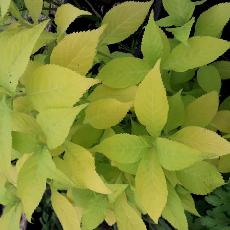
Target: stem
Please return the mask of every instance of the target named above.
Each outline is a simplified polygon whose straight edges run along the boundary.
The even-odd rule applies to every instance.
[[[110,59],[114,59],[112,57],[100,51],[98,51],[98,55],[99,54]]]
[[[101,19],[102,19],[101,15],[96,11],[91,3],[87,0],[85,0],[85,1],[89,7],[90,7],[94,14],[100,18]]]
[[[26,230],[27,226],[27,220],[25,214],[23,213],[21,218],[20,225],[20,230]]]

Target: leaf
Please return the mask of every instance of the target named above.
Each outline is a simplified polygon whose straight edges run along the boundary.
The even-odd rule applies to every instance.
[[[127,88],[121,89],[116,89],[104,86],[105,85],[98,85],[94,90],[89,96],[87,99],[92,102],[97,100],[109,98],[113,98],[116,99],[121,102],[129,102],[134,100],[136,94],[137,86],[131,86]]]
[[[219,158],[218,165],[218,170],[222,173],[229,173],[230,171],[230,154],[223,156]]]
[[[0,84],[5,88],[13,92],[16,88],[19,79],[24,72],[30,59],[30,56],[35,45],[40,35],[46,26],[47,24],[47,20],[31,28],[23,29],[16,33],[14,33],[4,42],[0,42],[0,51],[1,49],[0,58],[1,59],[0,66]]]
[[[217,171],[216,167],[209,163],[204,161],[202,161],[196,163],[190,167],[177,172],[177,176],[179,180],[186,189],[195,194],[200,195],[205,195],[209,193],[215,189],[216,188],[224,184],[224,180],[222,178],[221,174]]]
[[[167,189],[166,180],[162,169],[158,160],[156,150],[152,149],[145,153],[145,154],[141,160],[138,168],[135,180],[135,194],[138,202],[144,209],[156,224],[159,218],[160,217],[165,206],[167,201],[167,197],[168,193]]]
[[[97,173],[95,169],[95,166],[94,159],[89,151],[78,145],[71,143],[69,143],[67,147],[67,151],[65,155],[64,156],[64,160],[61,160],[61,169],[75,184],[75,185],[84,187],[99,193],[105,194],[109,194],[111,192],[108,188]]]
[[[145,224],[144,223],[141,218],[141,217],[138,213],[133,207],[129,205],[126,199],[125,195],[123,195],[117,200],[115,204],[114,211],[117,223],[119,230],[131,230],[135,229],[142,230],[146,230]]]
[[[213,120],[212,119],[211,125],[217,129],[222,132],[229,133],[230,133],[230,111],[228,110],[221,110],[223,111],[218,111],[216,115]]]
[[[0,144],[1,148],[0,155],[1,160],[0,161],[0,172],[6,174],[8,174],[10,169],[11,163],[12,142],[11,129],[11,113],[10,109],[7,104],[5,97],[3,97],[0,102]]]
[[[218,92],[219,93],[221,86],[221,78],[219,73],[217,69],[217,68],[212,65],[208,65],[210,66],[205,66],[200,68],[197,73],[197,81],[200,86],[204,91],[209,92],[213,91],[214,90]]]
[[[26,85],[26,89],[27,95],[36,110],[40,111],[46,109],[52,108],[56,108],[69,107],[74,105],[83,95],[91,86],[98,83],[98,81],[93,79],[83,77],[77,73],[66,68],[55,65],[44,65],[44,66],[37,68],[28,80]]]
[[[228,41],[206,36],[201,37],[193,37],[188,40],[188,45],[180,44],[173,49],[172,51],[162,64],[162,68],[167,69],[173,70],[177,72],[183,72],[187,70],[195,68],[211,63],[228,50],[230,46]]]
[[[208,153],[212,155],[215,157],[225,155],[230,153],[230,143],[226,140],[214,132],[210,130],[204,128],[193,126],[189,126],[191,127],[186,127],[180,130],[172,136],[170,138],[177,141],[185,144],[204,153]]]
[[[123,58],[118,58],[114,59],[106,64],[99,72],[98,76],[97,74],[97,79],[101,80],[104,85],[108,87],[120,89],[118,88],[126,88],[137,84],[144,79],[145,75],[149,72],[150,68],[148,64],[147,64],[141,59],[140,59],[133,57],[121,57]]]
[[[103,19],[102,24],[107,26],[104,32],[102,39],[102,43],[108,44],[112,44],[117,43],[127,38],[137,30],[141,25],[144,21],[145,17],[146,17],[151,5],[152,5],[152,1],[146,2],[140,2],[128,1],[130,2],[125,2],[118,5],[114,7],[106,13],[106,14]]]
[[[57,26],[58,33],[61,34],[65,32],[70,24],[78,17],[84,15],[89,15],[91,14],[87,11],[84,11],[77,8],[70,4],[63,4],[59,7],[58,8],[55,17],[55,22]]]
[[[95,146],[92,150],[103,154],[111,160],[114,161],[121,163],[133,163],[139,160],[141,157],[144,151],[145,151],[152,146],[147,145],[149,144],[142,138],[134,135],[124,134],[116,134],[111,137],[104,139],[99,145]]]
[[[53,209],[57,216],[64,230],[70,230],[74,227],[76,230],[80,230],[80,219],[74,207],[66,197],[57,192],[53,190],[52,191],[51,200]]]
[[[101,35],[105,27],[101,27],[95,30],[76,33],[73,33],[65,36],[65,38],[59,42],[57,46],[53,50],[50,59],[50,63],[59,65],[70,69],[84,75],[88,73],[91,68],[93,64],[94,58],[96,54],[96,49]]]
[[[2,17],[3,19],[6,14],[10,6],[11,0],[0,0],[1,15],[1,19]]]
[[[217,61],[212,64],[218,69],[218,70],[220,74],[222,80],[229,79],[230,79],[230,61]]]
[[[220,37],[222,33],[222,30],[229,20],[230,16],[229,14],[230,8],[230,3],[225,2],[227,3],[223,3],[215,5],[207,10],[201,14],[197,20],[195,30],[195,35],[203,36],[207,36]]]
[[[177,229],[182,230],[188,230],[188,225],[187,220],[185,215],[183,206],[180,199],[178,195],[174,189],[169,183],[168,185],[168,198],[166,206],[162,214],[163,218],[165,218],[171,225]]]
[[[105,99],[101,99],[94,102],[91,102],[88,106],[86,110],[86,114],[85,118],[87,122],[95,128],[100,129],[106,129],[116,125],[123,119],[129,110],[131,105],[129,104],[131,103],[123,103],[115,99],[109,98]]]
[[[173,171],[178,170],[180,170],[188,167],[194,164],[195,162],[203,160],[202,153],[197,150],[178,142],[169,140],[170,139],[162,138],[158,138],[157,137],[156,142],[157,151],[160,163],[165,169]]]
[[[40,112],[37,117],[37,121],[41,127],[46,137],[47,144],[50,149],[53,149],[61,145],[65,140],[69,133],[70,128],[77,115],[87,106],[85,105],[81,105],[73,108],[70,108],[48,109]]]
[[[161,131],[165,125],[167,120],[168,112],[169,108],[168,107],[168,103],[165,89],[161,78],[160,69],[160,62],[158,61],[154,68],[149,72],[145,78],[138,87],[135,100],[134,105],[135,112],[140,123],[144,125],[149,133],[154,137],[160,135]]]
[[[25,5],[28,10],[30,15],[32,18],[35,24],[36,23],[37,23],[39,17],[41,13],[43,5],[43,0],[33,0],[35,1],[28,0],[24,0]]]
[[[185,117],[184,125],[187,126],[199,126],[204,127],[208,125],[212,120],[216,114],[218,110],[219,100],[219,96],[217,92],[213,91],[204,95],[203,95],[192,102],[187,106],[185,112],[186,112]]]

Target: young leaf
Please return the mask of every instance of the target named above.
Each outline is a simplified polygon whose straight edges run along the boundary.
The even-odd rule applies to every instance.
[[[76,230],[80,230],[80,217],[79,217],[75,208],[66,197],[62,195],[56,191],[52,190],[51,200],[52,206],[64,230],[70,230],[74,227]]]
[[[163,218],[164,218],[174,227],[179,230],[188,230],[188,225],[187,220],[185,215],[183,206],[180,199],[178,195],[174,189],[169,183],[168,186],[168,197],[166,206],[162,214]]]
[[[141,160],[138,168],[135,180],[135,193],[137,200],[144,209],[156,224],[159,218],[160,217],[165,206],[166,205],[168,192],[167,189],[166,180],[162,169],[158,160],[156,150],[152,149],[147,151]]]
[[[41,127],[46,137],[47,144],[50,149],[53,149],[61,145],[65,140],[65,139],[68,135],[71,126],[76,117],[81,111],[83,109],[87,106],[85,105],[82,105],[72,108],[47,109],[40,112],[37,117],[37,121],[38,123]]]
[[[216,167],[209,163],[204,161],[203,161],[195,163],[193,166],[177,172],[177,176],[182,185],[191,192],[195,194],[201,195],[205,195],[209,193],[215,189],[216,188],[224,184],[224,180],[222,178],[221,174],[217,171]]]
[[[8,10],[10,6],[11,0],[1,0],[0,2],[1,14],[1,18],[5,18],[4,17]]]
[[[221,86],[221,78],[219,73],[216,67],[212,65],[208,65],[210,66],[205,66],[200,68],[197,73],[197,81],[200,86],[204,91],[209,92],[213,91],[214,90],[218,92],[219,93]]]
[[[208,64],[212,62],[227,51],[230,47],[229,42],[224,40],[206,36],[201,37],[193,37],[188,40],[188,45],[180,44],[174,48],[169,56],[165,60],[162,64],[162,68],[173,70],[179,72],[183,72],[187,70],[202,66]]]
[[[195,162],[203,160],[202,153],[197,150],[178,142],[169,140],[170,139],[162,138],[157,138],[156,143],[157,151],[160,163],[165,169],[173,171],[178,170],[180,170],[188,167],[194,164]]]
[[[230,10],[230,3],[225,3],[217,4],[210,8],[206,11],[201,14],[197,20],[195,30],[195,35],[203,36],[207,36],[220,37],[222,33],[222,30],[229,20],[230,16],[229,14]]]
[[[107,12],[103,19],[102,24],[107,26],[104,32],[102,39],[102,43],[108,44],[112,44],[117,43],[125,39],[135,32],[144,21],[145,17],[146,17],[151,5],[152,5],[152,1],[146,2],[141,2],[127,1],[116,6]]]
[[[116,125],[123,119],[129,110],[131,105],[129,104],[131,103],[123,103],[115,99],[109,98],[105,99],[101,99],[94,102],[91,102],[88,106],[86,110],[86,117],[85,115],[86,122],[89,122],[94,128],[101,129],[106,129]]]
[[[138,87],[134,104],[135,111],[138,119],[146,128],[149,133],[153,136],[158,136],[165,125],[167,120],[168,112],[169,108],[165,89],[161,78],[160,67],[160,62],[158,61],[154,68],[149,72],[145,78]]]
[[[99,145],[95,146],[92,150],[103,154],[111,160],[114,161],[121,163],[133,163],[138,161],[141,157],[144,151],[145,151],[152,146],[149,146],[147,142],[145,142],[143,138],[134,135],[124,134],[116,134],[111,137],[104,139]]]
[[[43,5],[43,0],[32,0],[34,1],[28,0],[24,0],[25,5],[28,10],[30,15],[32,18],[35,24],[36,23],[37,23],[39,17],[41,13]]]
[[[228,110],[221,110],[223,111],[218,111],[216,115],[213,120],[212,119],[211,125],[219,130],[219,131],[227,133],[230,133],[230,111]]]
[[[141,59],[140,59],[133,57],[123,57],[121,58],[116,58],[109,62],[102,68],[97,76],[97,79],[101,80],[103,84],[109,87],[114,88],[126,88],[137,84],[144,79],[145,75],[149,72],[150,68],[148,64],[147,64]]]
[[[69,107],[74,105],[83,95],[91,86],[98,83],[98,81],[93,79],[83,77],[77,73],[66,68],[60,66],[54,65],[45,65],[36,69],[36,70],[27,81],[26,88],[27,95],[34,107],[38,111],[51,108],[56,108]]]
[[[101,35],[105,27],[101,27],[95,30],[76,33],[69,34],[62,40],[58,44],[53,50],[50,59],[50,63],[59,65],[70,69],[84,75],[88,73],[91,68],[93,64],[94,58],[96,54],[96,49]]]
[[[55,17],[55,22],[57,26],[58,33],[61,34],[65,32],[70,24],[78,17],[84,15],[89,15],[91,14],[87,11],[84,11],[77,8],[70,4],[63,4],[59,7],[58,8]]]
[[[213,91],[204,95],[203,95],[192,102],[186,107],[185,114],[185,118],[184,125],[187,126],[199,126],[204,127],[206,126],[212,121],[218,110],[219,100],[217,91]]]
[[[217,61],[212,64],[218,69],[218,70],[220,74],[222,80],[229,79],[230,79],[230,61]]]
[[[119,197],[114,206],[114,211],[117,223],[119,230],[132,230],[136,229],[141,230],[146,230],[146,229],[145,225],[137,211],[133,207],[129,205],[125,196],[126,195],[123,195]]]
[[[184,128],[180,130],[172,136],[171,135],[171,139],[172,139],[185,144],[204,153],[208,153],[214,156],[215,157],[225,155],[230,153],[230,143],[226,140],[214,132],[210,130],[203,128],[194,126],[190,126]]]
[[[10,91],[15,91],[19,78],[21,77],[25,70],[29,61],[32,51],[40,35],[46,26],[48,21],[45,21],[40,24],[28,29],[23,29],[17,33],[13,33],[5,42],[0,42],[0,51],[1,49],[0,58],[1,59],[0,66],[0,84]]]

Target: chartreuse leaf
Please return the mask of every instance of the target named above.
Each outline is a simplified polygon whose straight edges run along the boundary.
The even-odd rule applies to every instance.
[[[1,160],[0,163],[0,172],[6,173],[7,174],[9,172],[11,164],[11,157],[12,145],[11,126],[11,113],[10,109],[7,104],[6,98],[4,97],[3,97],[0,102],[0,144],[1,148],[0,155]]]
[[[220,156],[225,155],[230,153],[230,143],[226,140],[214,132],[210,130],[203,128],[194,126],[190,126],[184,128],[180,130],[172,136],[170,138],[177,141],[185,144],[204,153],[208,153],[214,156]]]
[[[200,37],[193,37],[188,40],[188,45],[180,44],[173,49],[172,51],[162,64],[162,68],[173,70],[179,72],[183,72],[187,70],[202,66],[214,61],[228,50],[230,46],[228,41],[211,37],[206,36]]]
[[[134,135],[126,134],[117,134],[103,140],[99,145],[95,146],[92,150],[103,154],[111,160],[116,162],[123,163],[127,163],[125,164],[137,162],[142,156],[144,151],[151,147],[143,138]]]
[[[230,110],[230,96],[229,96],[225,98],[220,105],[219,110]]]
[[[96,49],[101,35],[105,27],[101,27],[95,30],[76,33],[69,34],[62,40],[58,44],[53,50],[50,59],[51,64],[56,64],[73,70],[81,74],[87,74],[91,68],[93,64],[94,58],[96,54]]]
[[[220,158],[218,162],[218,170],[222,173],[229,173],[230,171],[230,154],[226,155],[221,157]]]
[[[216,167],[209,163],[204,161],[202,161],[196,163],[190,167],[177,172],[177,177],[184,187],[192,193],[200,195],[206,195],[206,194],[211,192],[212,191],[216,188],[224,184],[224,181],[221,175],[216,168]]]
[[[119,230],[131,230],[135,229],[142,230],[146,230],[145,224],[144,223],[141,218],[141,216],[138,212],[138,211],[134,209],[131,205],[129,205],[125,196],[126,195],[121,195],[117,200],[114,205],[114,211],[117,223]]]
[[[78,17],[82,15],[90,15],[90,12],[81,10],[77,8],[70,4],[62,4],[61,6],[57,8],[57,11],[55,17],[55,22],[57,26],[58,33],[60,34],[65,32],[70,24]]]
[[[89,88],[99,81],[89,78],[85,78],[77,73],[66,68],[60,66],[54,65],[45,65],[36,69],[28,80],[26,84],[26,89],[27,95],[33,106],[38,111],[51,108],[57,108],[68,107],[74,105],[83,95]]]
[[[86,111],[86,118],[85,116],[86,122],[87,122],[95,128],[100,129],[106,129],[116,125],[123,119],[129,110],[131,106],[131,104],[118,101],[118,100],[110,98],[106,98],[108,99],[101,99],[90,103],[87,108]]]
[[[230,3],[225,2],[227,3],[224,3],[218,4],[210,8],[206,11],[201,14],[197,20],[195,30],[195,35],[203,36],[207,36],[220,37],[223,29],[229,20],[230,16],[229,14],[230,10]]]
[[[47,24],[47,21],[35,26],[31,28],[23,29],[17,33],[13,33],[5,42],[0,42],[0,51],[1,49],[0,58],[1,59],[0,66],[0,84],[7,89],[11,91],[15,91],[19,79],[22,75],[26,68],[30,58],[33,48],[35,45],[37,40]]]
[[[221,131],[225,133],[230,133],[230,110],[221,110],[223,111],[218,111],[216,115],[213,120],[212,119],[211,125],[216,128],[220,131]]]
[[[129,186],[126,184],[110,184],[107,186],[111,189],[112,193],[108,195],[108,199],[110,203],[114,203],[119,197],[126,189]]]
[[[149,133],[153,136],[158,136],[161,132],[166,123],[169,109],[166,93],[161,77],[160,68],[160,62],[158,61],[154,68],[149,72],[145,78],[138,87],[135,100],[134,105],[135,112],[139,121],[144,125]]]
[[[219,96],[217,92],[213,91],[204,95],[203,95],[192,102],[186,107],[185,114],[185,118],[184,125],[187,126],[193,126],[191,125],[204,127],[206,126],[212,121],[218,110],[219,100]]]
[[[218,70],[220,74],[221,78],[221,79],[225,80],[226,79],[230,79],[230,61],[217,61],[213,63],[213,64]]]
[[[178,170],[180,170],[188,167],[194,164],[195,162],[200,161],[203,159],[202,154],[201,152],[197,150],[178,142],[170,140],[165,138],[159,138],[161,137],[157,138],[156,143],[157,151],[160,163],[165,169],[173,171]]]
[[[80,225],[80,218],[75,208],[67,198],[56,191],[52,190],[51,200],[52,206],[64,230],[72,230],[74,225],[74,229],[79,230],[81,230]]]
[[[135,97],[137,88],[137,86],[132,86],[122,89],[116,89],[108,87],[103,85],[98,85],[100,86],[97,86],[87,99],[92,102],[100,99],[111,98],[117,99],[118,101],[125,102],[133,101]]]
[[[81,111],[83,109],[87,106],[85,105],[81,105],[73,108],[66,108],[50,109],[44,110],[39,113],[37,117],[37,121],[38,123],[41,127],[46,137],[47,144],[50,149],[53,149],[61,145],[65,140],[65,139],[68,135],[71,126],[76,117]]]
[[[179,230],[188,230],[188,225],[186,217],[184,212],[184,208],[180,199],[177,193],[173,187],[169,184],[168,185],[168,197],[166,206],[162,214],[163,218],[164,218],[174,227]]]
[[[140,162],[137,172],[135,180],[135,194],[138,202],[144,209],[156,224],[159,218],[160,217],[165,206],[166,205],[168,192],[167,189],[166,180],[162,169],[159,162],[156,151],[153,148],[144,154]]]
[[[107,12],[103,19],[102,24],[107,26],[106,27],[102,39],[102,43],[108,44],[112,44],[117,43],[125,39],[135,32],[141,25],[144,21],[145,17],[146,17],[151,5],[152,5],[152,1],[146,2],[141,2],[127,1],[116,6]]]
[[[144,79],[145,75],[149,72],[150,68],[150,66],[145,62],[141,59],[140,59],[133,57],[123,57],[121,58],[116,58],[109,62],[102,68],[97,76],[97,78],[101,80],[103,84],[109,87],[114,88],[126,88],[137,84]]]
[[[4,17],[8,10],[10,6],[11,0],[0,0],[1,15],[2,19]]]
[[[43,5],[43,0],[33,0],[35,1],[28,0],[24,0],[25,5],[28,10],[30,15],[32,18],[35,24],[36,23],[37,23],[39,17],[41,13]]]
[[[108,194],[111,192],[110,191],[97,173],[95,169],[94,159],[90,152],[82,147],[78,145],[71,143],[69,143],[67,147],[67,151],[64,157],[64,160],[60,160],[59,163],[58,167],[77,185],[97,192],[99,193]]]
[[[168,119],[165,128],[168,131],[170,131],[180,126],[184,123],[185,111],[185,109],[183,101],[181,95],[181,91],[180,91],[172,96],[168,97],[169,108]]]
[[[22,213],[22,209],[21,204],[18,203],[11,207],[8,207],[4,208],[4,210],[3,214],[0,219],[0,229],[5,230],[17,230],[19,229],[20,221]]]
[[[221,86],[221,78],[219,73],[216,67],[212,65],[208,65],[210,66],[205,66],[200,68],[197,73],[197,81],[200,86],[204,91],[209,92],[213,91],[214,90],[218,92],[219,93]]]

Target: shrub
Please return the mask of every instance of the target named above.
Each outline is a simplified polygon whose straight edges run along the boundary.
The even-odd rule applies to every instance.
[[[219,58],[229,49],[229,42],[220,38],[223,28],[229,19],[230,3],[219,4],[202,13],[196,21],[192,16],[196,5],[203,3],[186,0],[163,0],[163,4],[168,16],[155,22],[151,11],[152,2],[140,2],[130,1],[117,5],[107,12],[97,29],[68,34],[65,32],[72,21],[76,18],[90,13],[68,4],[61,5],[57,10],[54,21],[57,27],[57,32],[48,32],[53,23],[43,19],[48,17],[47,9],[48,3],[40,1],[25,1],[25,6],[28,10],[21,14],[14,1],[1,1],[0,66],[0,201],[5,207],[0,222],[0,229],[18,229],[23,212],[29,222],[33,221],[32,215],[46,190],[53,208],[64,229],[94,229],[105,220],[110,225],[117,223],[119,230],[147,229],[140,215],[147,215],[156,224],[161,216],[175,228],[181,230],[189,229],[184,210],[198,216],[192,194],[206,195],[225,183],[220,172],[229,172],[230,158],[229,128],[230,121],[229,98],[219,106],[219,97],[222,80],[229,78],[229,62]],[[110,52],[111,44],[119,43],[134,33],[143,23],[148,16],[141,44],[142,58],[136,57],[129,53]],[[39,17],[42,11],[43,17]]]

